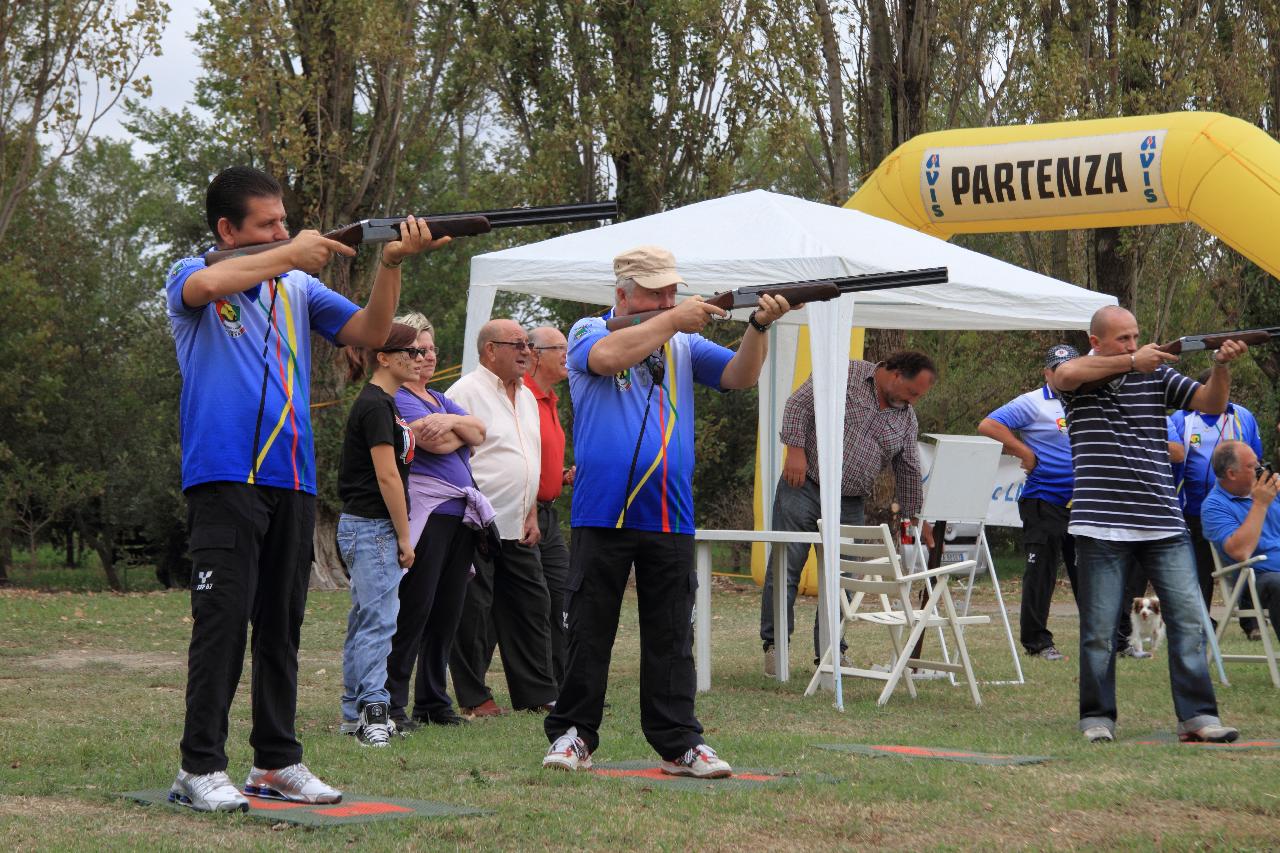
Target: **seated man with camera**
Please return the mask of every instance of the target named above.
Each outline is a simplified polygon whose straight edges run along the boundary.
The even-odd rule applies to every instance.
[[[1227,441],[1219,444],[1212,455],[1211,463],[1218,482],[1202,503],[1201,518],[1205,538],[1215,544],[1225,561],[1239,562],[1261,553],[1267,558],[1253,565],[1261,605],[1267,609],[1273,626],[1280,638],[1280,504],[1275,499],[1280,488],[1280,477],[1272,472],[1270,465],[1260,465],[1256,453],[1248,444],[1238,441]],[[1251,604],[1244,598],[1244,606]]]

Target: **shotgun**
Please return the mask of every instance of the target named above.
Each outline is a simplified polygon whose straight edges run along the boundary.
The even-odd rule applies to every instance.
[[[1180,356],[1185,353],[1200,351],[1215,351],[1229,340],[1239,341],[1251,346],[1269,343],[1280,336],[1280,327],[1261,328],[1221,332],[1206,334],[1185,336],[1166,344],[1158,346],[1157,349],[1168,354]],[[1126,371],[1082,384],[1076,393],[1086,393],[1099,389],[1132,371]]]
[[[616,200],[599,202],[432,215],[419,218],[426,221],[433,238],[471,236],[487,233],[494,228],[500,228],[588,221],[617,218],[619,212]],[[368,218],[339,228],[322,235],[354,248],[362,244],[391,242],[400,238],[399,226],[407,217]],[[207,266],[231,258],[256,254],[287,244],[292,240],[286,240],[232,249],[212,250],[204,255]]]
[[[831,300],[847,293],[948,283],[948,271],[946,266],[914,270],[872,273],[853,276],[810,280],[776,284],[752,285],[716,294],[704,300],[709,304],[715,305],[725,310],[756,307],[761,296],[766,294],[784,297],[793,308],[806,303]],[[612,317],[605,325],[611,331],[639,324],[670,310],[670,308]]]

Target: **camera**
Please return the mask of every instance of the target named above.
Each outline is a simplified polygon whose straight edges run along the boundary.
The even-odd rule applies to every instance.
[[[1255,466],[1255,479],[1260,480],[1262,479],[1264,475],[1269,476],[1273,474],[1272,466],[1268,463],[1265,463]]]

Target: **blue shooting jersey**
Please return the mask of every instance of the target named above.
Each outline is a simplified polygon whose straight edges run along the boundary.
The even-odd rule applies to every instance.
[[[1038,389],[1022,394],[987,416],[1018,433],[1021,440],[1031,448],[1037,457],[1037,465],[1028,475],[1021,494],[1021,498],[1036,498],[1060,506],[1067,506],[1071,501],[1074,483],[1071,447],[1065,413],[1060,399],[1047,384]]]
[[[169,271],[166,286],[167,307],[183,382],[180,403],[183,489],[213,481],[250,483],[316,493],[316,468],[310,410],[311,331],[317,332],[331,342],[359,308],[310,275],[296,270],[193,309],[181,299],[186,278],[206,266],[202,257],[179,260]],[[257,477],[252,476],[255,431],[257,435]]]
[[[1192,411],[1177,411],[1168,417],[1168,442],[1183,444],[1186,451],[1185,462],[1173,465],[1173,476],[1184,515],[1200,516],[1202,503],[1216,484],[1216,478],[1212,470],[1211,461],[1212,453],[1220,441],[1233,440],[1246,442],[1261,459],[1263,452],[1259,429],[1255,416],[1246,407],[1230,402],[1222,415],[1207,415]]]
[[[692,482],[694,463],[694,410],[693,382],[719,390],[722,373],[734,352],[695,334],[677,333],[644,362],[609,376],[596,375],[587,367],[591,347],[609,334],[605,324],[612,312],[603,317],[583,318],[570,329],[568,361],[570,393],[574,412],[573,435],[577,470],[573,490],[571,521],[572,527],[605,527],[688,534],[694,533]],[[661,366],[662,379],[656,386],[648,363]]]

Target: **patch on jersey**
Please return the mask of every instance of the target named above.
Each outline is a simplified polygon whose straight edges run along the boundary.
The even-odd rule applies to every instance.
[[[1060,417],[1056,419],[1056,426],[1063,435],[1068,433],[1067,419],[1064,417]]]
[[[1189,441],[1192,446],[1196,446],[1200,445],[1201,441],[1201,437],[1199,433],[1194,433],[1190,436]]]
[[[628,391],[632,386],[632,372],[629,367],[615,374],[615,383],[619,391]]]
[[[215,300],[215,309],[224,329],[231,338],[237,338],[244,334],[245,330],[241,318],[241,310],[239,305],[224,298]]]

